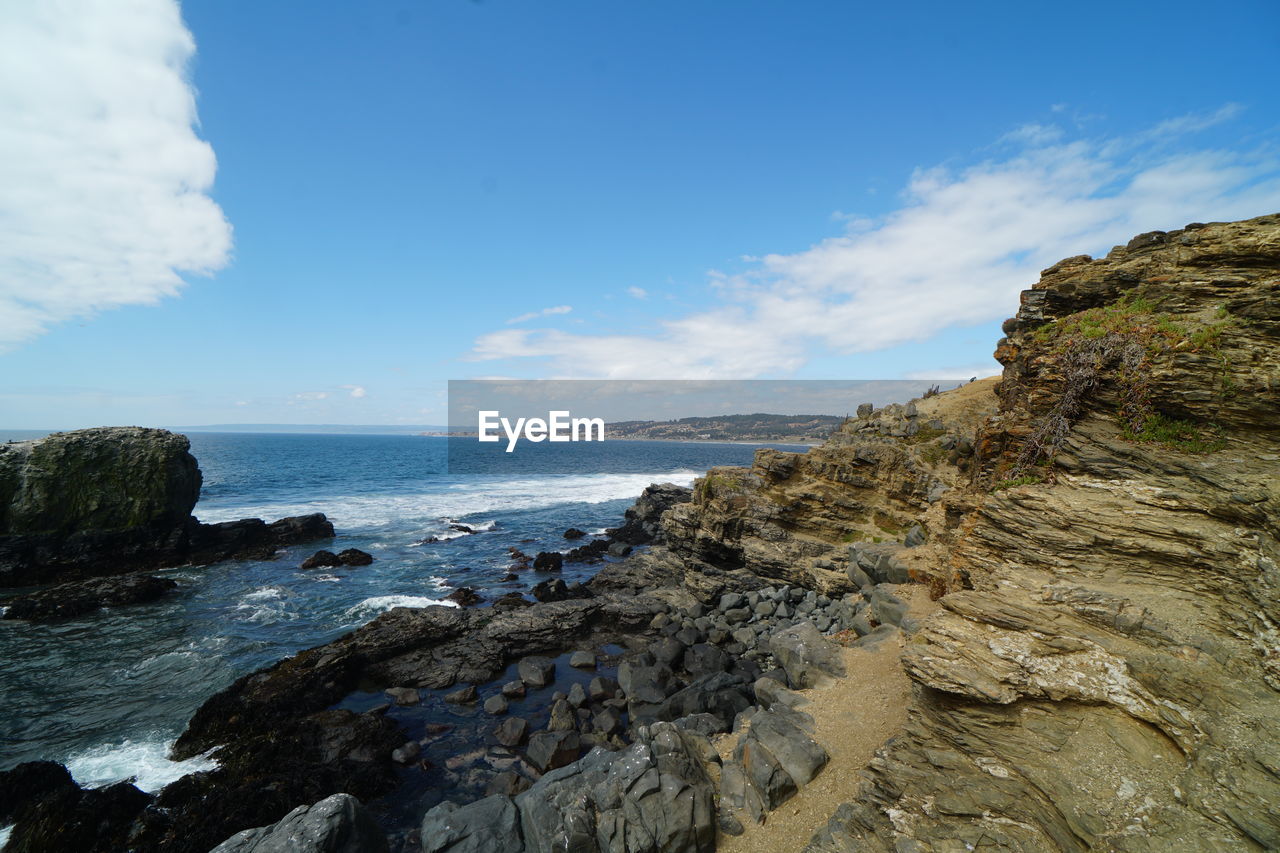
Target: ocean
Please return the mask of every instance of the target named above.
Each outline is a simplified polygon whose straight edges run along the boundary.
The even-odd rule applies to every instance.
[[[155,791],[185,774],[212,765],[208,757],[173,763],[165,756],[190,716],[207,698],[241,676],[304,649],[333,640],[392,607],[435,604],[456,587],[471,586],[490,599],[511,590],[526,590],[546,576],[523,572],[517,582],[504,582],[512,544],[527,553],[573,547],[561,534],[571,526],[595,533],[621,523],[623,513],[645,486],[659,481],[686,485],[712,465],[749,465],[755,448],[749,445],[687,442],[627,441],[541,446],[540,452],[523,453],[517,471],[491,465],[487,474],[445,473],[448,443],[473,440],[432,436],[190,433],[192,448],[205,477],[195,515],[204,523],[325,512],[337,530],[337,539],[285,549],[274,561],[240,561],[165,571],[181,585],[176,594],[155,603],[104,611],[44,626],[0,620],[0,770],[37,758],[64,762],[80,784],[96,787],[132,777],[143,790]],[[298,564],[318,548],[363,548],[376,562],[360,568],[301,571]],[[565,564],[565,582],[589,578],[600,566]],[[467,536],[449,527],[457,522],[482,532]],[[0,440],[33,435],[0,432]]]

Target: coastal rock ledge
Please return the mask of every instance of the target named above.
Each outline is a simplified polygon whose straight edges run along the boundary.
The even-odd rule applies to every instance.
[[[52,434],[40,439],[0,444],[0,587],[34,585],[189,564],[205,564],[235,557],[270,556],[277,547],[334,535],[332,526],[322,514],[280,520],[270,525],[258,519],[204,525],[191,515],[199,496],[203,478],[186,437],[166,430],[136,427],[104,427]]]

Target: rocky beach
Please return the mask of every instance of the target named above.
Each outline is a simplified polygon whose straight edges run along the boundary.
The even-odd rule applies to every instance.
[[[1280,332],[1280,215],[1140,235],[1101,258],[1071,257],[1045,270],[995,344],[1004,375],[901,404],[861,408],[823,443],[802,453],[762,447],[750,467],[713,467],[688,487],[654,483],[606,533],[566,530],[562,549],[523,553],[521,541],[493,540],[511,553],[511,573],[538,583],[488,599],[456,590],[451,606],[396,607],[347,633],[238,678],[203,701],[172,748],[172,760],[206,757],[215,764],[149,793],[126,781],[85,788],[58,762],[28,761],[0,771],[0,825],[12,825],[5,851],[665,851],[1252,850],[1280,848]],[[324,514],[203,524],[193,517],[202,477],[185,436],[134,427],[84,430],[0,446],[0,582],[4,620],[30,624],[156,604],[180,584],[160,570],[263,558],[305,543],[315,567],[358,571],[376,558],[360,548],[328,548],[336,530]],[[595,569],[585,582],[560,577],[573,564]]]

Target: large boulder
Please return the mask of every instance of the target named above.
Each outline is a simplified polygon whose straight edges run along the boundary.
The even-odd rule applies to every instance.
[[[194,563],[201,564],[239,556],[267,558],[280,546],[334,535],[332,526],[321,513],[268,524],[256,518],[206,526],[190,515],[200,495],[202,477],[186,437],[165,430],[136,427],[104,427],[54,434],[35,440],[0,444],[0,587],[32,585]]]
[[[218,845],[210,853],[383,853],[388,850],[387,840],[377,823],[356,798],[346,794],[336,794],[309,806],[299,806],[274,825],[242,831]]]

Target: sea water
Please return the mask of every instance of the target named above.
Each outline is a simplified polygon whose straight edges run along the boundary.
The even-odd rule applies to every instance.
[[[203,523],[324,512],[336,526],[337,539],[287,548],[273,561],[236,561],[164,572],[180,584],[177,592],[155,603],[105,610],[49,625],[0,620],[0,770],[37,758],[63,762],[81,785],[97,786],[131,778],[144,790],[155,791],[187,773],[212,766],[210,757],[169,762],[167,752],[193,712],[211,695],[247,673],[309,647],[331,641],[393,607],[438,604],[453,588],[470,586],[489,599],[513,590],[524,591],[547,576],[523,571],[516,582],[505,582],[511,545],[529,554],[578,546],[562,537],[569,526],[596,533],[621,523],[623,512],[647,485],[660,481],[688,485],[710,466],[751,464],[753,446],[691,442],[627,441],[552,446],[523,456],[514,470],[496,468],[480,474],[446,473],[448,438],[433,436],[191,433],[192,448],[205,477],[195,514]],[[351,547],[371,552],[376,562],[366,567],[302,571],[297,566],[320,546],[335,551]],[[599,566],[565,564],[566,582],[588,578]],[[468,536],[449,525],[464,524],[479,532]],[[0,440],[32,436],[0,433]]]

